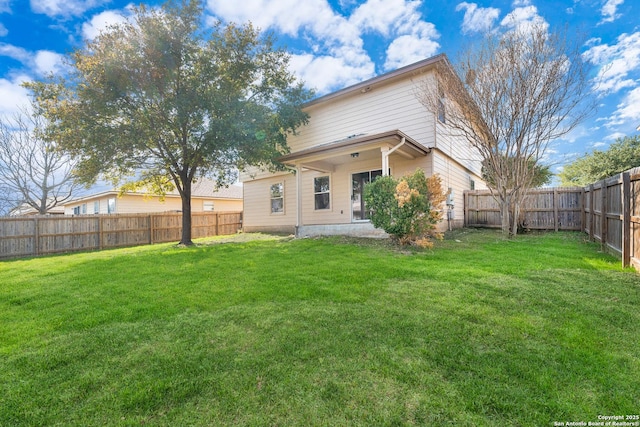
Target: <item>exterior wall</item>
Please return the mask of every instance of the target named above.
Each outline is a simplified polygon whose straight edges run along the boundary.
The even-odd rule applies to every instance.
[[[250,206],[250,209],[245,210],[243,216],[243,229],[248,232],[260,230],[274,232],[294,232],[296,223],[296,206],[297,202],[296,197],[296,176],[292,173],[282,173],[275,175],[267,175],[263,174],[258,178],[245,181],[243,185],[244,192],[245,206]],[[271,209],[270,186],[278,183],[283,183],[284,187],[284,213],[271,213]]]
[[[370,135],[399,130],[426,148],[433,148],[427,156],[414,159],[407,159],[395,153],[388,157],[392,176],[399,177],[413,172],[418,168],[422,168],[427,176],[437,173],[443,178],[442,184],[445,191],[450,187],[454,190],[454,220],[451,226],[462,226],[464,222],[463,191],[471,189],[471,181],[475,181],[475,189],[485,188],[481,178],[481,166],[477,152],[464,140],[447,134],[445,126],[437,121],[435,114],[427,110],[419,101],[418,94],[421,85],[434,78],[431,72],[407,74],[401,78],[378,83],[369,90],[354,92],[308,106],[305,110],[310,116],[309,124],[299,129],[297,135],[289,137],[288,143],[293,153],[338,141],[354,136]],[[350,226],[364,223],[352,219],[351,184],[351,174],[381,169],[382,155],[370,151],[364,156],[334,165],[333,171],[329,173],[307,170],[303,171],[301,192],[302,220],[298,232],[304,233],[303,228],[316,234],[324,225],[326,230],[358,230]],[[294,231],[297,220],[297,182],[295,174],[275,175],[263,172],[241,175],[244,186],[244,231]],[[330,176],[330,209],[315,211],[313,182],[314,177]],[[270,186],[279,182],[284,182],[284,213],[272,214],[270,210]],[[440,228],[444,230],[448,226],[446,212]],[[343,161],[336,158],[334,162]]]
[[[350,162],[336,167],[332,173],[325,173],[314,171],[304,171],[302,178],[302,207],[303,225],[352,224],[351,199],[351,174],[381,169],[381,158]],[[294,229],[297,221],[296,174],[286,174],[245,181],[244,186],[245,208],[243,222],[244,229],[249,232],[258,230],[271,231],[288,231]],[[431,155],[413,160],[408,160],[398,156],[391,156],[390,161],[391,174],[398,177],[413,172],[418,168],[425,170],[425,174],[430,175],[432,171]],[[314,177],[330,176],[330,208],[325,210],[315,210],[313,182]],[[272,214],[270,210],[270,186],[280,182],[284,182],[284,213]]]
[[[299,129],[298,134],[289,138],[288,143],[293,152],[344,139],[352,135],[380,133],[398,129],[428,147],[433,145],[435,134],[433,116],[418,100],[417,90],[426,75],[417,76],[375,87],[369,92],[351,94],[338,100],[310,106],[305,110],[310,116],[309,124]]]
[[[486,185],[480,176],[476,173],[470,170],[458,161],[437,149],[432,150],[433,158],[433,173],[437,174],[441,177],[443,189],[446,193],[450,187],[453,191],[454,196],[453,198],[454,204],[453,213],[454,217],[450,224],[452,228],[462,227],[464,224],[464,191],[471,189],[473,180],[474,189],[485,189]],[[444,206],[445,210],[444,220],[441,225],[443,229],[448,227],[447,216],[446,211],[450,209],[448,206]]]
[[[94,198],[90,198],[70,204],[65,205],[65,215],[74,215],[74,207],[86,205],[86,213],[81,211],[81,214],[94,214],[94,202],[99,202],[99,214],[108,214],[108,199],[115,198],[115,214],[144,213],[175,211],[183,210],[180,197],[166,197],[162,202],[158,196],[150,197],[146,197],[142,195],[125,195],[118,197],[115,193]],[[203,212],[205,202],[212,202],[214,206],[214,211],[243,211],[243,200],[225,199],[206,199],[194,198],[192,201],[192,212]]]

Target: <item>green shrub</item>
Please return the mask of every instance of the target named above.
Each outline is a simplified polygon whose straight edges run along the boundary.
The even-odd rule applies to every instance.
[[[364,196],[366,204],[371,211],[371,221],[376,228],[382,229],[403,245],[412,244],[422,247],[432,247],[433,243],[429,238],[442,238],[441,233],[436,232],[436,225],[442,218],[441,206],[446,197],[442,190],[441,181],[437,174],[426,179],[423,170],[417,169],[414,173],[397,180],[390,176],[379,177],[371,183],[367,184],[364,189]]]

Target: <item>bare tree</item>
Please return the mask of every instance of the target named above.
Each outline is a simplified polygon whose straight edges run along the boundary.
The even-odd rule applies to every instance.
[[[72,172],[75,164],[70,158],[57,151],[56,143],[43,137],[41,131],[44,127],[44,119],[37,111],[36,106],[32,104],[31,108],[24,107],[10,119],[0,119],[0,206],[7,213],[9,209],[23,206],[33,208],[40,214],[45,214],[51,209],[70,199],[78,186],[74,181]]]
[[[594,110],[595,104],[590,93],[589,66],[582,59],[579,43],[571,44],[565,32],[549,32],[545,24],[534,24],[524,29],[515,29],[504,34],[488,33],[480,43],[462,53],[456,67],[443,65],[437,74],[437,85],[425,85],[420,88],[420,98],[425,106],[447,120],[444,127],[452,134],[463,138],[476,148],[482,157],[486,175],[491,176],[488,185],[501,207],[502,231],[516,235],[520,209],[535,177],[535,171],[547,152],[550,143],[571,131]]]

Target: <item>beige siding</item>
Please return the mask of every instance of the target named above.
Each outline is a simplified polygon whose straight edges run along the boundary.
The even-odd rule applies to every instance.
[[[433,114],[429,113],[419,101],[416,95],[418,80],[407,79],[401,81],[374,88],[370,92],[354,94],[335,101],[312,106],[306,110],[310,116],[310,121],[308,125],[300,129],[299,134],[288,139],[288,143],[293,152],[347,138],[352,135],[365,134],[374,134],[398,129],[427,147],[432,146],[434,141]]]
[[[99,214],[108,214],[108,199],[115,198],[115,213],[119,214],[142,213],[148,213],[174,211],[182,211],[182,205],[180,197],[167,197],[163,200],[156,196],[152,197],[146,197],[142,195],[124,195],[120,197],[114,194],[99,197],[86,199],[79,202],[70,204],[65,206],[65,215],[73,215],[75,206],[81,206],[86,204],[86,214],[94,214],[94,202],[99,201]],[[192,212],[203,212],[205,202],[212,202],[214,205],[214,211],[229,212],[243,211],[243,200],[237,199],[206,199],[194,198],[192,201]]]
[[[351,201],[351,174],[375,170],[379,170],[381,166],[381,158],[357,161],[353,161],[336,167],[334,171],[327,173],[304,170],[302,177],[302,225],[348,224],[352,222]],[[244,186],[245,209],[244,224],[246,230],[253,230],[261,227],[265,229],[273,229],[286,226],[295,227],[297,220],[296,182],[296,175],[290,174],[285,176],[276,176],[268,178],[245,181]],[[428,156],[413,160],[407,160],[399,156],[391,156],[390,161],[391,172],[395,176],[401,176],[413,172],[418,168],[422,168],[427,175],[431,175],[431,158]],[[325,210],[316,210],[314,198],[314,178],[322,176],[330,176],[330,208]],[[271,185],[279,182],[284,182],[285,192],[285,214],[271,214],[269,193]]]
[[[463,225],[464,219],[464,190],[471,190],[471,181],[475,181],[475,189],[482,189],[487,188],[479,175],[469,170],[464,166],[444,153],[438,150],[433,150],[433,172],[440,175],[442,182],[443,191],[447,192],[449,188],[453,189],[454,197],[454,210],[455,220],[452,225],[456,227]]]
[[[244,182],[244,194],[245,206],[249,208],[244,210],[243,225],[246,231],[256,227],[264,227],[276,230],[280,228],[294,227],[296,223],[296,178],[294,174],[289,173],[269,177],[265,179],[255,179]],[[279,183],[283,183],[284,187],[284,213],[271,213],[270,186]]]
[[[402,157],[396,153],[390,156],[389,162],[392,175],[399,177],[421,168],[427,176],[437,172],[442,177],[444,190],[450,187],[454,189],[455,203],[455,226],[463,224],[463,191],[469,189],[473,178],[477,189],[484,188],[480,175],[481,171],[478,153],[462,139],[447,135],[445,126],[437,122],[435,115],[424,107],[418,99],[419,86],[427,79],[432,78],[432,73],[412,75],[400,80],[390,81],[373,87],[370,91],[353,93],[311,106],[305,109],[310,116],[309,124],[299,130],[298,135],[289,137],[288,142],[292,153],[337,141],[356,135],[372,135],[398,129],[426,148],[436,147],[429,155],[410,160]],[[360,153],[360,159],[333,159],[333,170],[329,173],[305,170],[302,176],[302,225],[316,225],[347,224],[352,222],[351,203],[351,174],[371,170],[381,169],[382,155],[370,148],[367,153]],[[284,177],[256,171],[242,176],[244,184],[244,224],[246,229],[294,227],[297,221],[296,178],[294,174]],[[325,175],[331,176],[330,209],[315,211],[313,179]],[[270,185],[284,180],[285,184],[285,214],[271,214],[269,191]]]

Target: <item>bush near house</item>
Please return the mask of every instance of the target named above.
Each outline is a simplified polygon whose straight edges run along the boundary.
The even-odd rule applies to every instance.
[[[442,189],[440,176],[436,175],[426,178],[422,169],[418,169],[413,173],[398,180],[390,176],[379,177],[364,188],[364,196],[367,206],[372,210],[371,221],[374,226],[382,229],[403,245],[411,244],[422,247],[433,247],[432,238],[441,239],[443,235],[436,231],[436,224],[442,220],[441,206],[445,199]]]

